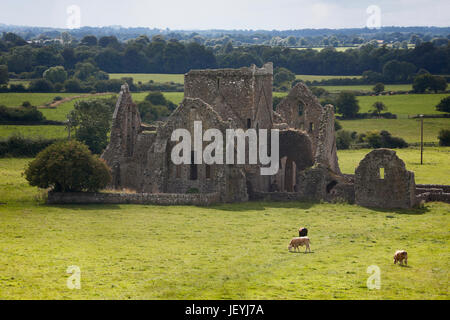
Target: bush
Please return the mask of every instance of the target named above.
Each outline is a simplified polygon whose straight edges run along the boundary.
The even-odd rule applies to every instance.
[[[439,132],[438,140],[439,138],[439,145],[442,146],[450,146],[450,130],[448,129],[444,129]]]
[[[439,111],[443,112],[450,113],[450,96],[447,97],[442,99],[438,105],[436,106],[436,110]]]
[[[387,131],[382,131],[380,132],[374,131],[372,132],[368,132],[364,139],[370,147],[375,149],[380,148],[408,148],[408,143],[403,139],[398,137],[394,137]]]
[[[43,79],[37,79],[39,80],[34,80],[30,83],[29,90],[30,92],[45,93],[51,92],[54,91],[54,88],[51,82],[47,80]]]
[[[57,66],[56,67],[52,67],[46,70],[43,74],[43,78],[53,83],[53,84],[60,83],[64,83],[67,79],[68,75],[63,66]]]
[[[104,161],[93,155],[85,145],[76,141],[55,143],[38,154],[35,160],[30,163],[25,171],[25,176],[30,185],[45,189],[50,188],[56,192],[95,192],[106,187],[111,180],[111,173],[109,168]]]
[[[108,134],[110,131],[111,122],[114,105],[109,99],[92,99],[94,100],[79,101],[75,103],[74,108],[69,114],[68,117],[70,125],[75,128],[75,136],[77,140],[87,145],[93,153],[100,154],[108,144]]]
[[[344,150],[349,149],[354,139],[353,137],[354,135],[350,132],[345,130],[341,130],[337,132],[336,139],[336,145],[338,150]]]
[[[80,81],[77,79],[69,79],[64,82],[64,87],[66,92],[76,93],[80,93],[83,92],[82,86]]]
[[[0,121],[9,122],[39,122],[45,120],[45,118],[41,112],[37,108],[30,105],[25,102],[22,107],[12,108],[7,107],[3,106],[0,106]]]
[[[200,192],[198,188],[191,188],[185,193],[188,194],[199,194]]]
[[[0,157],[10,156],[13,157],[34,157],[40,152],[52,144],[59,140],[53,139],[33,139],[25,138],[19,134],[14,134],[5,140],[0,140]]]
[[[160,105],[165,106],[167,103],[167,101],[164,96],[161,92],[151,92],[146,96],[145,100],[153,104],[154,105]]]
[[[337,111],[344,116],[344,118],[350,119],[355,118],[358,113],[360,109],[358,102],[354,93],[347,91],[342,91],[338,96],[335,103],[336,103]]]
[[[374,89],[372,89],[374,93],[378,94],[382,93],[385,89],[385,87],[383,83],[378,83],[372,88]]]

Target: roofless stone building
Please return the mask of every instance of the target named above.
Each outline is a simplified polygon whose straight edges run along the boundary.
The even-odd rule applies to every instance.
[[[185,75],[185,99],[163,124],[153,127],[142,124],[137,106],[133,102],[127,84],[121,89],[114,114],[110,143],[102,157],[112,169],[113,180],[111,187],[118,190],[127,189],[136,190],[136,194],[131,196],[101,197],[102,201],[111,202],[180,204],[184,203],[207,204],[214,202],[242,202],[250,199],[287,200],[316,200],[334,201],[341,200],[364,205],[387,207],[413,207],[420,197],[415,195],[414,175],[404,169],[404,163],[395,156],[395,152],[381,151],[371,154],[362,161],[356,176],[341,174],[338,162],[334,125],[335,119],[333,105],[322,106],[304,83],[298,83],[274,110],[272,101],[273,81],[273,67],[271,62],[260,68],[254,66],[237,69],[205,70],[193,70]],[[227,129],[279,129],[280,161],[278,173],[272,176],[260,175],[261,164],[230,165],[224,164],[175,165],[171,160],[171,152],[176,143],[171,141],[172,132],[176,129],[187,129],[194,138],[194,124],[197,120],[202,122],[203,132],[212,128],[220,130],[225,138]],[[382,166],[387,170],[387,178],[378,176]],[[192,159],[196,156],[192,149]],[[395,196],[395,201],[388,200]]]

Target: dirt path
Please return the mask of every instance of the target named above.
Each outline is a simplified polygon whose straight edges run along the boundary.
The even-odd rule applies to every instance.
[[[53,109],[64,103],[69,102],[73,100],[84,98],[94,97],[97,96],[113,95],[116,94],[111,92],[107,92],[105,93],[87,94],[75,96],[64,98],[62,100],[56,101],[48,105],[44,105],[36,107],[39,109]]]

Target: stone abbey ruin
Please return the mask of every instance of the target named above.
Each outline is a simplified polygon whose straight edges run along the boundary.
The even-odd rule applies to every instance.
[[[413,172],[406,171],[404,162],[396,156],[395,151],[384,149],[374,150],[362,160],[354,175],[342,174],[339,167],[336,145],[334,107],[330,105],[322,107],[318,100],[303,83],[298,83],[273,111],[272,99],[273,65],[269,63],[260,68],[254,66],[237,69],[205,70],[193,70],[185,75],[185,97],[181,104],[165,122],[157,126],[150,126],[142,123],[137,107],[133,102],[127,85],[123,86],[114,112],[110,143],[102,157],[111,168],[113,178],[111,187],[117,190],[129,189],[136,190],[135,194],[104,194],[83,202],[186,204],[209,204],[219,202],[240,202],[255,199],[268,200],[345,201],[366,206],[390,208],[410,208],[423,201],[441,198],[449,199],[448,188],[416,187]],[[194,165],[174,165],[171,160],[171,151],[175,144],[171,139],[172,131],[183,128],[193,133],[194,121],[202,121],[204,131],[211,128],[219,129],[224,135],[227,129],[278,129],[280,133],[280,169],[275,176],[260,176],[260,165]]]

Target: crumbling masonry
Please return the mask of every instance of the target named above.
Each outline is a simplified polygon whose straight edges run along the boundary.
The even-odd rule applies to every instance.
[[[414,205],[414,175],[407,172],[395,156],[384,151],[368,156],[357,171],[356,177],[341,174],[337,156],[334,123],[334,108],[330,105],[322,107],[317,99],[303,83],[298,83],[273,111],[273,65],[269,63],[260,68],[254,66],[238,69],[204,70],[194,70],[185,75],[185,97],[182,103],[162,125],[153,128],[142,124],[138,110],[132,100],[127,84],[122,87],[114,113],[110,144],[102,156],[111,168],[113,177],[112,187],[116,189],[132,189],[141,194],[166,194],[176,199],[190,193],[198,193],[208,195],[220,202],[237,202],[252,199],[293,200],[314,200],[359,202],[364,205],[379,206],[379,197],[389,197],[388,188],[400,188],[395,196],[409,198],[392,202],[385,202],[387,206],[409,207]],[[170,156],[175,143],[170,140],[174,129],[186,129],[194,136],[194,121],[201,121],[204,131],[212,128],[219,129],[225,137],[226,129],[280,129],[280,170],[275,176],[261,176],[260,165],[173,165]],[[386,180],[398,179],[399,183],[394,182],[384,185],[373,177],[379,165],[387,169]],[[388,158],[397,161],[387,163]],[[376,157],[383,157],[379,162]],[[398,170],[398,165],[404,169]]]

